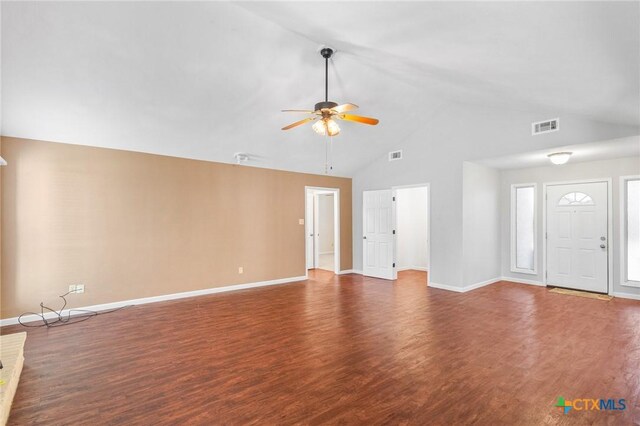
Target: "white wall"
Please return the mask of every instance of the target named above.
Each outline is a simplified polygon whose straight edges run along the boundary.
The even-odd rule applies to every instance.
[[[396,231],[397,235],[396,260],[398,270],[413,269],[428,270],[427,213],[427,202],[428,200],[426,187],[416,187],[414,188],[402,188],[396,190]]]
[[[502,267],[502,276],[509,278],[528,280],[543,282],[543,246],[544,242],[543,233],[543,183],[600,178],[612,178],[613,208],[612,216],[613,222],[613,235],[609,236],[609,250],[613,250],[613,292],[640,295],[640,288],[621,286],[620,261],[620,187],[619,180],[620,176],[640,174],[640,157],[628,157],[619,159],[574,163],[570,162],[564,165],[501,171],[501,179]],[[538,260],[536,275],[516,273],[510,271],[510,185],[520,183],[538,183],[538,192],[536,197],[538,225],[537,234]]]
[[[473,163],[465,162],[463,168],[463,280],[464,287],[498,278],[501,276],[500,240],[500,174],[498,170]]]
[[[319,253],[321,254],[334,252],[334,239],[335,235],[334,230],[334,194],[317,194],[318,206],[318,232],[320,236],[319,239]]]
[[[399,161],[389,162],[386,155],[379,157],[353,175],[353,264],[355,270],[362,270],[362,190],[388,189],[395,186],[430,183],[431,254],[430,277],[433,282],[451,286],[463,287],[463,162],[568,145],[592,142],[639,134],[638,127],[622,126],[591,121],[579,116],[561,115],[562,129],[558,132],[537,136],[531,136],[531,122],[559,115],[554,111],[522,112],[463,105],[449,105],[430,112],[422,112],[420,116],[410,116],[406,119],[420,120],[422,126],[417,130],[397,135],[397,144],[393,149],[402,149],[404,158]],[[384,117],[380,117],[380,126],[384,126]]]

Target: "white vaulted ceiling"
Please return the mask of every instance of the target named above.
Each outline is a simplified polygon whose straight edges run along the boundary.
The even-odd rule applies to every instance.
[[[597,122],[636,127],[640,125],[640,13],[638,2],[262,2],[2,2],[2,135],[116,148],[232,163],[236,152],[252,153],[255,166],[321,173],[324,165],[324,141],[307,126],[283,132],[279,128],[303,117],[279,112],[285,108],[310,108],[323,98],[323,60],[317,52],[322,43],[338,49],[330,69],[330,100],[359,104],[359,114],[380,118],[377,128],[341,122],[343,133],[334,139],[333,155],[336,175],[349,176],[419,129],[419,125],[446,105],[469,104],[504,110],[536,111],[541,119],[572,114]]]

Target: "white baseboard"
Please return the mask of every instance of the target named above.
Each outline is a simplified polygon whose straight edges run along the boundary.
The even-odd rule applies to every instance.
[[[432,281],[428,284],[428,287],[433,288],[445,290],[454,292],[458,292],[460,293],[465,291],[463,287],[460,287],[442,284],[436,283]]]
[[[455,292],[464,293],[470,291],[501,281],[501,277],[497,277],[492,279],[472,284],[468,286],[462,287],[448,285],[431,282],[429,283],[429,287],[451,291]]]
[[[640,295],[633,294],[627,293],[617,292],[613,292],[612,296],[616,297],[635,300],[640,300]]]
[[[480,282],[464,287],[464,292],[470,291],[479,288],[501,281],[503,279],[500,277],[496,277],[494,278]]]
[[[523,284],[537,286],[546,287],[546,284],[541,282],[532,280],[516,279],[509,277],[500,277],[462,287],[441,284],[433,282],[429,283],[429,287],[451,291],[460,293],[464,293],[488,285],[501,281],[506,281]],[[634,300],[640,300],[640,295],[620,292],[613,292],[612,295],[616,297]]]
[[[68,315],[71,309],[71,316],[86,314],[75,310],[81,310],[100,311],[109,310],[131,305],[136,305],[166,301],[205,295],[260,287],[274,285],[303,281],[307,279],[305,276],[294,277],[265,281],[211,288],[157,296],[108,303],[83,307],[69,309],[62,311],[62,315]],[[0,326],[5,326],[18,324],[18,317],[14,317],[0,320]],[[22,317],[22,322],[26,323],[40,320],[40,316],[30,315]],[[44,315],[46,319],[52,319],[56,317],[56,313],[49,312]]]
[[[397,273],[398,272],[409,270],[414,270],[428,272],[428,268],[424,267],[414,266],[405,266],[407,267],[402,267],[397,269]]]
[[[362,271],[360,270],[350,269],[348,270],[343,270],[338,273],[338,275],[349,274],[358,274],[362,275]]]
[[[506,281],[523,284],[539,286],[546,286],[543,282],[535,280],[529,280],[517,278],[509,277],[504,277],[505,276],[501,277],[501,281]]]

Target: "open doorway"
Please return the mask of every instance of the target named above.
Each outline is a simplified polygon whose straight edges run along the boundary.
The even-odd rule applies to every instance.
[[[411,279],[429,284],[430,252],[430,195],[429,184],[419,184],[391,188],[393,189],[363,191],[363,275],[373,277],[394,280],[398,278],[398,272],[404,276],[410,275]]]
[[[429,227],[429,198],[428,185],[416,185],[418,186],[397,187],[393,189],[395,213],[395,279],[399,275],[404,278],[411,278],[421,281],[428,282],[428,273],[430,260]]]
[[[306,187],[305,202],[306,258],[306,269],[320,269],[336,273],[340,270],[339,261],[340,257],[339,230],[340,226],[339,219],[339,189]]]

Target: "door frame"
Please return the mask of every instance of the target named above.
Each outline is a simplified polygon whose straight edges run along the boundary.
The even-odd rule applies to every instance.
[[[320,247],[319,228],[319,195],[321,194],[313,192],[312,194],[313,202],[313,208],[312,212],[313,216],[313,222],[312,224],[314,232],[313,241],[313,263],[314,269],[318,269],[319,264],[320,260],[320,255],[319,251]]]
[[[395,201],[398,189],[426,187],[427,191],[427,209],[426,213],[427,217],[427,262],[428,264],[426,285],[429,286],[432,272],[431,253],[431,190],[430,183],[421,183],[417,184],[392,186],[392,195],[393,199],[392,204],[392,223],[395,231],[397,228],[397,205]],[[397,263],[397,233],[394,237],[393,257],[394,263]],[[397,280],[397,267],[393,267],[393,279]]]
[[[547,205],[547,186],[555,186],[575,184],[603,183],[607,184],[607,252],[607,295],[613,295],[613,249],[614,245],[613,224],[613,205],[612,182],[612,178],[583,179],[563,181],[547,182],[543,183],[543,201],[542,205],[543,225],[543,264],[542,273],[543,285],[548,286],[547,273]]]
[[[315,198],[313,193],[305,191],[305,206],[304,219],[305,243],[305,270],[311,269],[315,268],[316,261],[315,260],[315,237],[314,239],[315,232],[314,228],[315,226],[314,222],[315,214],[314,210],[315,208]],[[313,238],[311,242],[311,250],[309,250],[309,238]],[[310,233],[312,229],[314,232]]]
[[[334,273],[339,274],[340,272],[340,254],[341,250],[340,229],[340,189],[338,188],[321,187],[309,186],[305,186],[304,196],[305,210],[305,215],[306,216],[308,197],[309,193],[315,191],[331,192],[334,196]],[[308,270],[306,265],[306,261],[308,254],[308,249],[307,238],[309,226],[305,218],[304,228],[305,264],[305,277],[308,278]],[[314,222],[317,217],[315,206],[314,209]],[[313,197],[315,200],[315,193]],[[314,240],[314,246],[316,244]]]

